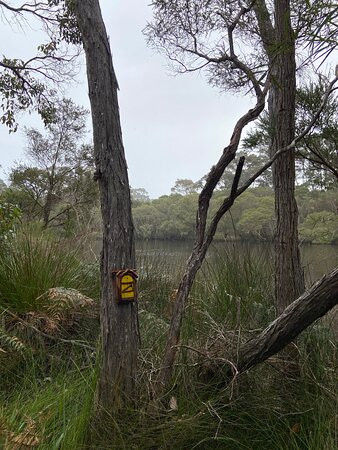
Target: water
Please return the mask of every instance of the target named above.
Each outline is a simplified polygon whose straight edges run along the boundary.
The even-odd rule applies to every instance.
[[[338,247],[326,245],[303,245],[301,248],[302,266],[303,266],[307,284],[308,286],[338,265]],[[176,261],[181,264],[183,260],[187,259],[190,254],[193,245],[193,241],[172,241],[151,240],[147,241],[137,241],[136,246],[137,254],[140,258],[143,255],[148,255],[153,257],[166,255],[168,259]],[[209,258],[218,253],[222,255],[226,248],[226,246],[233,245],[237,251],[242,252],[249,250],[258,256],[268,258],[273,265],[273,249],[271,244],[226,243],[217,241],[210,247],[208,255]]]
[[[301,250],[302,264],[304,271],[307,285],[311,285],[315,281],[338,265],[338,246],[328,245],[302,245]],[[172,266],[176,263],[181,267],[189,256],[193,246],[193,241],[146,240],[139,240],[135,242],[138,259],[144,256],[161,259],[165,258]],[[210,247],[207,258],[211,258],[216,254],[222,255],[229,246],[233,246],[238,252],[250,251],[260,257],[268,258],[273,265],[273,248],[271,244],[265,243],[227,243],[216,240]],[[100,253],[101,243],[100,239],[96,239],[91,244],[90,252],[88,253],[89,259],[93,258],[94,253],[97,257]]]

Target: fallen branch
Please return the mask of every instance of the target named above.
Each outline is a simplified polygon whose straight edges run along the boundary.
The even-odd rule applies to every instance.
[[[238,373],[242,373],[254,366],[264,361],[281,350],[303,331],[315,321],[323,316],[338,304],[338,266],[332,271],[323,277],[318,281],[308,290],[285,309],[284,312],[256,337],[250,340],[239,349],[239,355],[236,367]],[[229,375],[233,369],[229,368]]]

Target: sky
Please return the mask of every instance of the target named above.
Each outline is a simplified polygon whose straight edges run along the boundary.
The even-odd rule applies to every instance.
[[[176,75],[169,69],[167,58],[147,46],[142,30],[151,19],[152,13],[149,0],[100,0],[102,11],[113,54],[113,62],[120,86],[119,97],[120,111],[125,151],[128,164],[130,185],[134,188],[145,188],[153,199],[169,193],[178,178],[188,178],[196,181],[208,172],[211,166],[216,163],[223,149],[228,143],[235,121],[251,106],[252,98],[221,93],[209,85],[203,75],[199,73]],[[37,45],[46,40],[42,31],[34,24],[21,29],[2,20],[0,24],[0,54],[13,58],[24,58],[34,55]],[[25,126],[33,126],[43,130],[41,122],[36,115],[25,113],[20,117],[18,132],[9,134],[5,126],[0,125],[0,177],[6,181],[10,169],[17,162],[24,162],[25,139],[23,130]],[[77,77],[76,83],[66,87],[66,94],[77,104],[89,108],[89,102],[84,60],[82,56],[82,67]],[[88,142],[92,140],[89,120]]]

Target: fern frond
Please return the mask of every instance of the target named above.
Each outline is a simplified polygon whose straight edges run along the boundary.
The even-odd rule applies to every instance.
[[[14,351],[22,354],[26,352],[27,348],[25,344],[16,336],[11,335],[7,332],[1,327],[0,328],[0,344],[7,348],[7,351]],[[0,349],[5,352],[6,352],[6,350]]]

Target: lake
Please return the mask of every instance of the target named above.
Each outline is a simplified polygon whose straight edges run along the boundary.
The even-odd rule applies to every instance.
[[[146,240],[136,240],[136,253],[138,261],[138,266],[140,266],[140,261],[145,258],[150,259],[156,264],[157,258],[163,266],[163,259],[169,267],[177,266],[183,270],[185,262],[189,256],[193,246],[193,241]],[[301,245],[301,251],[302,263],[304,270],[306,281],[308,286],[338,265],[338,246],[328,245]],[[271,243],[252,243],[215,241],[210,247],[207,256],[207,260],[217,255],[221,256],[231,246],[237,251],[242,253],[249,252],[260,258],[267,258],[273,265],[273,248]],[[91,244],[90,252],[86,256],[92,258],[93,252],[97,257],[100,253],[101,243],[100,239],[95,239]]]
[[[307,285],[309,285],[338,265],[338,246],[322,245],[302,245],[301,249],[302,263],[304,270]],[[173,264],[176,262],[180,267],[190,254],[193,245],[193,241],[180,241],[156,240],[140,241],[136,241],[136,250],[138,259],[147,256],[154,258],[163,258],[163,256]],[[210,247],[207,257],[211,258],[217,254],[221,256],[229,246],[234,246],[235,250],[243,253],[249,251],[260,257],[268,258],[273,265],[273,248],[271,244],[265,243],[242,243],[240,242],[232,243],[217,241]]]

